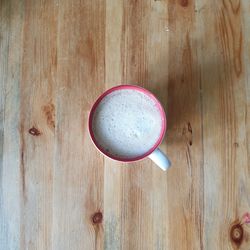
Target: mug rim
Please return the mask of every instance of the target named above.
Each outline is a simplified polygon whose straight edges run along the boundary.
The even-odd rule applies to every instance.
[[[165,112],[160,102],[155,96],[155,95],[148,90],[142,87],[135,85],[125,84],[127,85],[118,85],[111,88],[102,93],[96,100],[92,106],[89,113],[88,120],[88,128],[91,140],[95,146],[102,154],[111,159],[114,160],[122,162],[133,162],[141,160],[145,158],[155,151],[161,143],[164,137],[167,127],[167,121]],[[154,145],[147,152],[142,155],[134,157],[128,158],[123,158],[114,156],[111,154],[107,152],[101,147],[99,146],[97,141],[95,138],[94,133],[92,128],[92,124],[93,118],[95,111],[102,99],[111,93],[117,90],[121,90],[122,89],[131,89],[137,91],[139,91],[145,94],[152,99],[153,99],[157,106],[160,112],[162,123],[161,131],[159,137]]]

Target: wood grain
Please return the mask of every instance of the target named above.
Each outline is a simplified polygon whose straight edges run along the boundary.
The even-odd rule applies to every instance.
[[[95,222],[92,217],[97,213],[103,213],[103,157],[94,149],[89,137],[87,126],[88,112],[97,95],[104,90],[104,58],[105,46],[104,26],[105,10],[102,1],[74,1],[73,6],[71,1],[64,1],[60,6],[58,12],[57,64],[56,113],[56,147],[53,192],[54,199],[53,214],[53,249],[103,249],[103,226],[101,222]],[[98,18],[93,17],[95,12]]]
[[[250,148],[250,81],[250,4],[248,0],[127,0],[93,0],[31,1],[1,0],[0,5],[0,250],[23,249],[65,249],[148,250],[233,249],[250,250],[250,228],[241,217],[250,210],[250,170],[249,166]],[[147,88],[157,96],[166,110],[168,121],[168,131],[161,147],[170,157],[173,167],[166,172],[161,171],[148,159],[128,164],[116,162],[103,157],[92,144],[88,135],[87,123],[89,111],[96,98],[106,89],[119,84],[135,84]]]
[[[21,160],[20,148],[21,148],[19,129],[20,109],[20,89],[21,69],[23,38],[23,34],[22,30],[23,22],[23,4],[18,1],[1,1],[0,6],[0,79],[0,167],[0,249],[19,249],[21,242],[20,238],[21,212],[22,195],[21,194],[21,185],[22,176],[20,172]]]
[[[228,239],[228,232],[223,228],[228,227],[243,215],[245,210],[249,210],[249,181],[247,147],[246,120],[247,112],[245,87],[249,84],[247,78],[247,74],[243,74],[243,53],[242,49],[243,43],[243,29],[241,11],[242,7],[240,1],[224,1],[213,6],[217,10],[213,13],[206,13],[207,20],[213,20],[213,26],[209,29],[204,29],[209,40],[203,42],[210,45],[202,48],[201,56],[211,52],[211,61],[216,61],[217,65],[213,70],[213,75],[205,68],[204,55],[201,78],[203,88],[204,120],[203,124],[204,132],[204,172],[206,177],[204,185],[207,191],[205,191],[205,207],[207,207],[205,214],[206,226],[205,231],[207,248],[212,248],[218,246],[221,248],[229,248],[231,245]],[[249,243],[246,236],[246,238],[240,249],[249,249]],[[212,215],[218,218],[213,225],[209,218]],[[209,35],[212,33],[218,34],[218,39]],[[217,206],[212,205],[212,200],[217,200]],[[212,55],[212,51],[218,51],[218,53]],[[213,118],[214,120],[213,124],[208,123]],[[205,8],[212,8],[209,5]]]
[[[177,2],[171,1],[168,11],[169,15],[169,27],[170,31],[169,52],[168,99],[169,128],[168,135],[169,150],[172,157],[173,165],[177,168],[168,175],[168,200],[172,201],[169,207],[170,224],[169,235],[170,238],[176,238],[176,232],[181,232],[178,240],[171,241],[170,249],[204,249],[204,240],[203,229],[204,223],[203,219],[204,205],[204,192],[203,145],[203,137],[202,118],[203,118],[201,85],[200,78],[200,69],[197,50],[200,44],[196,38],[196,29],[195,25],[197,17],[194,12],[195,2],[191,1],[183,1]]]
[[[129,164],[118,164],[105,159],[105,179],[104,200],[105,222],[105,249],[167,249],[168,240],[166,237],[168,219],[167,216],[166,177],[167,175],[157,168],[148,160],[137,163]],[[156,94],[162,93],[159,96],[165,105],[164,97],[167,95],[167,72],[168,36],[165,30],[167,26],[167,4],[164,2],[155,2],[133,1],[107,1],[106,28],[106,39],[109,41],[119,41],[119,45],[115,44],[106,43],[106,54],[111,55],[106,58],[106,86],[110,87],[118,83],[127,83],[138,84],[148,88]],[[114,13],[116,13],[116,18],[120,22],[113,24]],[[112,64],[116,65],[117,71],[113,71]],[[117,39],[112,37],[118,35]],[[114,30],[109,28],[114,26]],[[163,71],[163,75],[158,73]],[[138,16],[135,20],[134,16]],[[159,56],[163,53],[163,57]]]
[[[55,129],[54,124],[55,120],[54,113],[54,108],[56,67],[55,63],[56,51],[56,9],[53,2],[48,3],[40,2],[26,1],[24,5],[23,47],[22,62],[22,72],[20,86],[20,143],[21,163],[20,167],[21,175],[21,194],[22,200],[21,204],[20,247],[24,249],[47,249],[51,247],[52,241],[51,235],[52,231],[51,223],[52,219],[53,176],[55,141],[54,131]]]

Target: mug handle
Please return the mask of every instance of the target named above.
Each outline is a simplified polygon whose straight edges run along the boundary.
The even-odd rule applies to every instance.
[[[158,148],[154,150],[148,157],[157,165],[163,170],[165,171],[171,166],[171,162],[170,161],[164,153]]]

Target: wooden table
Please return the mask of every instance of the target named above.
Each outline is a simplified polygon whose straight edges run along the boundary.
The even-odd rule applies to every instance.
[[[211,250],[250,249],[250,226],[245,223],[241,224],[243,215],[250,210],[250,17],[250,0],[74,0],[25,0],[2,0],[0,6],[0,207],[0,250],[26,249],[87,250],[97,249],[116,250],[190,250],[207,249]],[[147,159],[134,164],[122,164],[104,158],[93,146],[88,135],[87,124],[88,113],[94,101],[104,90],[122,83],[137,84],[150,90],[160,99],[167,113],[168,129],[162,148],[170,157],[173,167],[165,173]]]

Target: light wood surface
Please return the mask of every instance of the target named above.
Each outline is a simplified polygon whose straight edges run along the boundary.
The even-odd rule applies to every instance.
[[[112,250],[207,250],[250,249],[250,226],[242,221],[242,216],[250,210],[250,6],[250,0],[90,0],[35,0],[1,0],[0,5],[0,250],[30,249],[83,250],[101,249]],[[113,86],[126,83],[143,86],[153,92],[163,104],[168,117],[168,132],[160,148],[170,156],[172,168],[164,172],[147,159],[136,163],[123,164],[104,158],[93,146],[88,135],[87,124],[88,113],[95,99],[105,90]]]

